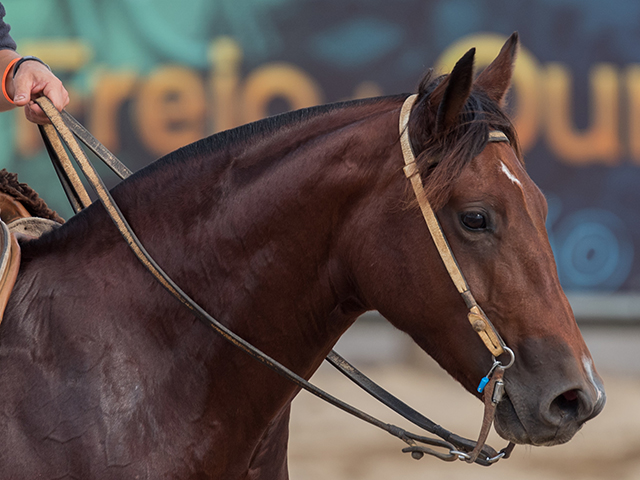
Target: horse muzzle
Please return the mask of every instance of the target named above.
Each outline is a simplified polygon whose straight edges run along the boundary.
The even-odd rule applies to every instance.
[[[582,364],[584,368],[580,375],[562,376],[554,381],[536,382],[533,378],[524,382],[506,378],[506,395],[496,408],[495,427],[500,436],[515,443],[542,446],[551,446],[565,443],[571,439],[586,422],[599,414],[606,404],[606,397],[601,379],[593,370],[591,359],[584,356]],[[551,374],[546,376],[545,380],[552,379],[555,375]]]

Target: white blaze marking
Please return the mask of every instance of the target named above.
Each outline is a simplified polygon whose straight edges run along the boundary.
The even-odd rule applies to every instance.
[[[603,393],[601,389],[597,384],[594,377],[593,366],[592,360],[585,356],[582,360],[585,369],[588,377],[593,386],[596,391],[597,395],[597,399],[598,403],[601,400]]]
[[[501,171],[515,184],[522,188],[522,184],[521,183],[518,179],[508,168],[503,162],[500,162],[501,167]]]

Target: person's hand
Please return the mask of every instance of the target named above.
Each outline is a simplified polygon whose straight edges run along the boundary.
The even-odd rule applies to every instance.
[[[48,97],[59,111],[65,108],[69,102],[69,96],[61,81],[44,65],[36,61],[25,61],[20,66],[15,76],[9,81],[7,86],[8,94],[13,96],[13,100],[16,106],[24,106],[26,119],[34,123],[41,124],[50,123],[48,118],[42,110],[33,100],[43,95]]]

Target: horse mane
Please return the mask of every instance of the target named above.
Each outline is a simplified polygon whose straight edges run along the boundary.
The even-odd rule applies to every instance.
[[[407,95],[388,96],[351,100],[309,107],[268,117],[228,130],[217,133],[194,142],[178,149],[166,155],[148,167],[144,169],[145,175],[152,172],[167,162],[172,163],[179,163],[187,159],[199,156],[207,156],[224,150],[242,146],[251,141],[266,137],[281,129],[291,126],[344,109],[370,106],[386,103],[390,101],[399,101]]]
[[[225,171],[237,157],[236,152],[242,151],[246,145],[274,135],[278,131],[296,126],[301,123],[319,120],[324,116],[342,110],[362,107],[372,114],[371,109],[377,105],[394,107],[403,101],[406,95],[390,96],[351,100],[309,107],[272,116],[208,136],[169,153],[134,173],[124,181],[115,186],[111,192],[118,203],[124,204],[130,195],[140,195],[140,192],[158,192],[158,185],[162,184],[165,188],[177,185],[176,179],[198,179],[206,169],[207,175],[214,175]],[[43,249],[50,248],[77,234],[78,229],[89,228],[92,216],[87,210],[96,211],[90,207],[69,218],[68,228],[56,230],[40,238],[29,241],[23,247],[23,259]],[[242,164],[242,175],[233,177],[237,180],[244,181],[263,172],[262,168],[251,169]],[[340,127],[333,122],[326,122],[324,129],[318,122],[310,132],[314,135],[320,135]],[[261,160],[276,159],[283,154],[283,150],[265,152]],[[297,148],[304,139],[296,137],[290,148]],[[345,118],[345,123],[353,121],[353,118]],[[206,193],[210,197],[215,194],[210,190]]]
[[[485,148],[488,142],[490,130],[501,130],[507,137],[519,160],[524,164],[515,128],[499,104],[494,101],[480,88],[474,87],[462,109],[457,123],[447,131],[435,134],[438,103],[431,101],[434,90],[450,75],[434,76],[430,69],[421,81],[418,90],[418,96],[410,118],[409,129],[411,143],[424,180],[426,193],[433,207],[437,211],[449,201],[452,183],[459,175],[465,166]]]
[[[19,201],[27,210],[32,216],[49,219],[61,223],[65,222],[54,210],[50,209],[43,199],[27,184],[18,182],[18,174],[9,172],[5,168],[0,171],[0,192],[7,194]]]

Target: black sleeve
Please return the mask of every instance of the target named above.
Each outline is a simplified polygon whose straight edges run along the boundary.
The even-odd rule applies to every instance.
[[[4,17],[6,13],[4,7],[0,2],[0,49],[9,49],[16,50],[16,44],[12,38],[9,33],[10,29],[10,26],[4,22]]]

